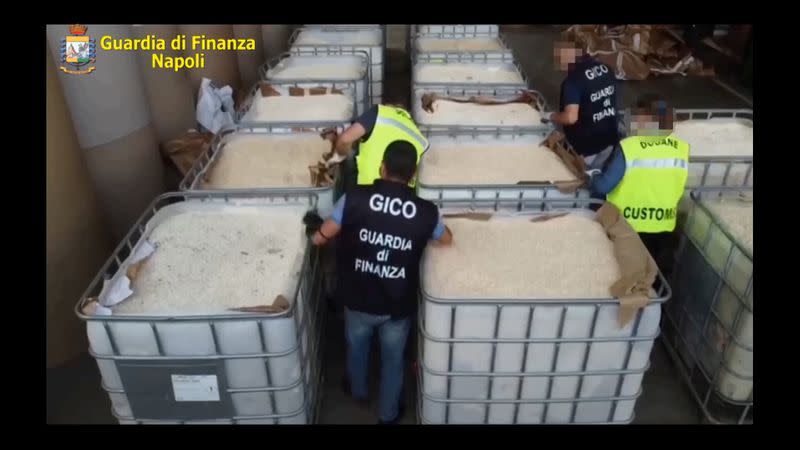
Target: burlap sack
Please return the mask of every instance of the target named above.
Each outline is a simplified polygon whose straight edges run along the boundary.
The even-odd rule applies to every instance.
[[[624,50],[613,53],[599,54],[594,55],[597,59],[613,69],[617,78],[623,80],[646,80],[650,75],[650,66],[643,58],[632,51],[628,50]]]
[[[574,25],[564,32],[565,38],[572,39],[580,45],[586,53],[596,58],[613,69],[617,78],[625,80],[643,80],[652,75],[665,75],[672,74],[705,76],[713,74],[713,70],[708,70],[691,52],[687,47],[668,32],[666,26],[636,25]]]
[[[433,105],[438,100],[446,100],[461,103],[473,103],[483,105],[494,105],[516,103],[522,103],[529,104],[534,108],[541,111],[545,103],[543,97],[539,92],[531,90],[522,90],[520,95],[514,98],[503,100],[489,96],[473,96],[467,97],[447,96],[435,93],[424,93],[421,97],[421,106],[423,110],[429,113],[433,113],[434,109]]]
[[[208,150],[214,135],[209,132],[200,133],[195,130],[189,130],[185,135],[177,139],[167,142],[162,148],[163,153],[170,158],[173,163],[178,168],[182,175],[186,175],[191,168],[198,157]]]

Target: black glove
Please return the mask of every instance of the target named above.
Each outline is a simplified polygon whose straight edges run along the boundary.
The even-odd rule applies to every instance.
[[[319,214],[315,211],[310,211],[305,214],[303,218],[303,222],[306,227],[306,232],[307,236],[310,236],[320,229],[321,226],[324,221]]]

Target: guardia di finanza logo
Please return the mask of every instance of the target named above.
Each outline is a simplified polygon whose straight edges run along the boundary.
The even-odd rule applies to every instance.
[[[97,68],[92,65],[96,61],[96,42],[87,34],[88,26],[76,24],[68,26],[69,35],[62,39],[60,48],[61,56],[61,62],[66,65],[59,68],[66,73],[79,75],[91,73]]]

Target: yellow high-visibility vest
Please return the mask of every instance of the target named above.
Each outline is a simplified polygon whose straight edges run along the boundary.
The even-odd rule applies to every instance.
[[[608,201],[617,207],[635,231],[643,233],[671,232],[675,228],[678,205],[683,195],[688,176],[689,154],[689,144],[673,135],[667,136],[633,136],[623,139],[620,144],[626,161],[626,167],[623,179],[607,197]]]
[[[421,133],[408,112],[400,108],[379,105],[377,120],[371,134],[368,139],[360,144],[356,161],[358,173],[357,181],[359,185],[372,185],[374,180],[380,178],[380,170],[385,150],[390,143],[397,140],[403,140],[411,143],[417,151],[417,163],[424,152],[428,147],[428,141]],[[415,186],[416,176],[408,183],[411,188]]]

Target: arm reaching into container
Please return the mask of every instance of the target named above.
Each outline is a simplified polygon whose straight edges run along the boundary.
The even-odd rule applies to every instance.
[[[574,81],[568,78],[564,80],[562,87],[562,98],[563,110],[557,111],[550,114],[547,119],[541,120],[544,122],[551,122],[560,126],[571,126],[578,122],[582,90]]]
[[[314,230],[311,239],[313,244],[319,246],[324,245],[334,238],[340,233],[344,209],[346,194],[338,200],[330,217],[322,222],[318,229]]]
[[[451,230],[444,223],[440,215],[439,220],[435,228],[431,239],[434,245],[441,246],[447,246],[451,244],[453,240],[453,236]]]
[[[548,121],[560,126],[569,125],[573,125],[577,122],[579,114],[579,105],[575,104],[565,105],[564,111],[554,112],[549,115]]]
[[[359,117],[353,124],[342,132],[336,139],[332,153],[330,158],[327,158],[326,164],[329,166],[343,161],[350,153],[354,144],[359,141],[367,140],[375,126],[378,115],[378,106],[376,104]]]

